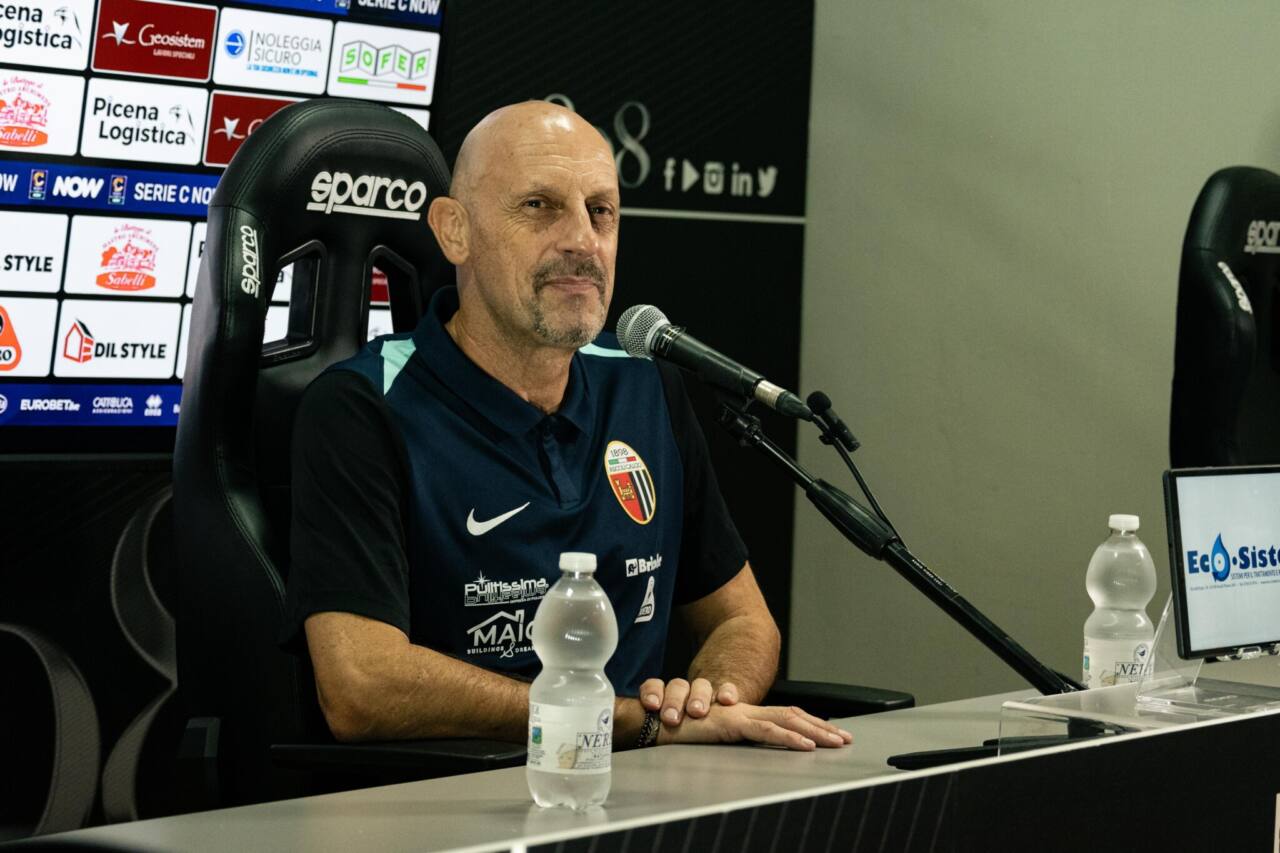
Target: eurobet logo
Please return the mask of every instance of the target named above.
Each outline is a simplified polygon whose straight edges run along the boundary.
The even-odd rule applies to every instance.
[[[1249,254],[1280,254],[1280,221],[1255,220],[1249,223],[1244,251]]]
[[[427,186],[421,181],[407,182],[403,179],[364,175],[353,176],[348,173],[320,171],[313,178],[310,191],[312,201],[306,205],[306,209],[328,215],[335,212],[384,218],[419,220],[428,196]]]
[[[1189,549],[1186,554],[1187,574],[1211,573],[1214,582],[1226,582],[1235,568],[1243,571],[1274,567],[1280,568],[1280,552],[1277,545],[1244,545],[1239,547],[1234,555],[1230,553],[1219,533],[1212,547],[1207,553]]]
[[[213,58],[217,11],[214,6],[163,0],[100,0],[92,66],[94,70],[203,82],[209,80]]]

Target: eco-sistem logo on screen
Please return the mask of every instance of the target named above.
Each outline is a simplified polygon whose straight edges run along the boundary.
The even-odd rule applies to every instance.
[[[1211,574],[1215,582],[1226,582],[1231,575],[1233,567],[1243,571],[1275,567],[1280,568],[1280,545],[1241,545],[1233,556],[1224,544],[1220,533],[1207,553],[1191,549],[1186,552],[1187,574]]]

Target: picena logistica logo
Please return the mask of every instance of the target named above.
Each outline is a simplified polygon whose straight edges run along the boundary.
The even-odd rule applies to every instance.
[[[243,33],[238,30],[232,30],[226,37],[224,43],[224,47],[228,55],[236,58],[244,52],[246,45],[246,41]]]
[[[1228,549],[1219,533],[1210,551],[1206,553],[1188,549],[1186,556],[1187,574],[1210,573],[1215,582],[1224,582],[1230,577],[1233,568],[1247,570],[1274,567],[1280,567],[1280,551],[1276,545],[1241,545],[1233,556]]]

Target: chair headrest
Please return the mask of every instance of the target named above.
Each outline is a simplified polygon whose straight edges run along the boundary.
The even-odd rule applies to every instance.
[[[1241,272],[1273,268],[1280,259],[1280,176],[1266,170],[1252,167],[1233,167],[1219,170],[1206,182],[1194,206],[1184,242],[1184,251],[1206,251]]]
[[[328,252],[367,254],[372,245],[384,244],[417,265],[426,263],[425,249],[432,243],[426,225],[427,207],[434,196],[448,192],[449,171],[436,144],[413,120],[386,107],[372,103],[335,99],[299,102],[276,113],[245,141],[222,177],[209,208],[236,208],[258,220],[274,245],[284,252],[311,240],[319,240]]]

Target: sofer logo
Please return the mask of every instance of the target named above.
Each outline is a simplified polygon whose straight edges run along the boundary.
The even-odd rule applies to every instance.
[[[1238,548],[1234,557],[1228,550],[1219,533],[1209,553],[1204,553],[1194,550],[1187,551],[1186,560],[1188,574],[1207,573],[1211,574],[1215,582],[1225,582],[1234,568],[1245,570],[1273,567],[1280,567],[1280,554],[1276,545],[1245,545]]]

